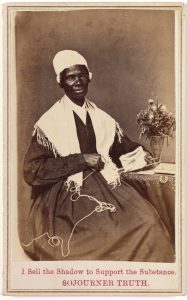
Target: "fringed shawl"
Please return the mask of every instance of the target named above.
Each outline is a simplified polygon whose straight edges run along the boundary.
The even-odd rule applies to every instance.
[[[73,112],[69,99],[66,95],[58,101],[45,113],[42,116],[37,122],[34,127],[34,135],[36,132],[38,143],[53,151],[54,155],[66,156],[77,153],[81,153],[79,144]],[[105,164],[104,169],[100,171],[106,180],[108,184],[112,184],[116,185],[119,181],[118,169],[109,156],[109,150],[114,141],[115,134],[117,134],[120,142],[123,133],[118,123],[109,115],[100,109],[93,103],[86,99],[86,108],[91,118],[96,138],[96,145],[97,151],[101,156]],[[68,177],[67,183],[74,182],[77,186],[82,186],[83,178],[82,172],[75,174]]]

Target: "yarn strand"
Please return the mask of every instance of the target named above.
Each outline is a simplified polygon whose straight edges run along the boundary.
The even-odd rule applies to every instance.
[[[25,247],[29,247],[35,241],[45,236],[47,236],[48,240],[48,244],[53,247],[56,247],[60,245],[61,249],[61,253],[62,257],[66,257],[70,255],[70,243],[74,232],[77,226],[86,219],[96,212],[99,213],[108,210],[111,212],[115,212],[116,210],[115,206],[112,204],[100,201],[94,197],[86,194],[81,194],[81,190],[79,186],[73,182],[74,186],[70,188],[72,181],[68,182],[64,182],[67,187],[67,191],[69,190],[71,194],[70,199],[73,203],[74,202],[78,201],[81,197],[85,197],[91,201],[95,201],[98,205],[88,214],[86,215],[78,221],[77,221],[72,230],[67,243],[67,252],[65,255],[64,250],[64,243],[63,238],[60,237],[55,235],[56,236],[50,236],[48,232],[43,233],[43,234],[38,237],[34,238],[27,244],[21,243]],[[82,180],[84,181],[91,175],[95,172],[91,172]],[[76,194],[77,196],[78,197],[73,198]]]

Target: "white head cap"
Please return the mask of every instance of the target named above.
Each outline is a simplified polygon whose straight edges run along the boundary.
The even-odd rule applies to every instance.
[[[57,82],[60,83],[60,73],[65,69],[75,65],[85,65],[89,71],[89,69],[86,61],[84,57],[77,52],[76,51],[68,50],[64,50],[59,52],[55,55],[55,56],[53,60],[53,64],[57,77]],[[89,72],[89,76],[90,80],[92,76],[92,74],[93,73]]]

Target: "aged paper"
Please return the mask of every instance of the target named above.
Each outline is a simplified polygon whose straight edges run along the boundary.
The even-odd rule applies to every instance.
[[[4,200],[4,238],[7,242],[4,248],[4,293],[11,295],[151,295],[180,295],[184,293],[184,233],[183,223],[184,211],[183,182],[184,176],[183,163],[183,132],[184,110],[183,95],[184,85],[183,62],[184,48],[183,35],[183,6],[179,4],[142,4],[107,4],[79,3],[75,4],[51,3],[12,3],[4,6],[4,154]],[[100,255],[100,259],[78,255],[74,260],[65,255],[63,241],[56,233],[46,232],[38,233],[32,239],[32,226],[36,226],[36,232],[41,225],[38,215],[46,213],[46,220],[49,214],[40,208],[43,204],[39,201],[34,217],[37,224],[33,225],[32,212],[35,208],[36,202],[31,205],[32,194],[30,187],[23,177],[24,159],[29,147],[35,122],[59,99],[63,96],[63,92],[57,83],[52,61],[57,51],[70,49],[83,54],[87,61],[92,75],[88,95],[89,99],[119,122],[121,126],[129,137],[149,149],[149,145],[143,140],[139,139],[139,130],[136,121],[137,114],[147,106],[148,100],[153,99],[155,103],[162,103],[176,117],[176,128],[175,137],[169,140],[169,145],[165,142],[162,155],[162,162],[175,166],[175,175],[166,173],[135,173],[124,177],[131,186],[140,185],[140,195],[142,186],[146,185],[146,193],[152,200],[148,199],[157,211],[171,238],[175,253],[175,259],[171,261],[164,258],[150,258],[157,244],[151,249],[148,238],[149,229],[142,237],[135,250],[128,240],[121,238],[119,243],[124,243],[124,252],[132,248],[134,252],[125,259],[117,255],[118,247],[117,243],[112,247],[114,254],[112,259],[106,259],[104,254]],[[52,259],[49,253],[45,255],[46,247],[60,248],[63,256]],[[40,245],[44,254],[38,250],[37,240],[48,237],[48,247],[44,243]],[[34,184],[40,186],[39,194],[46,191],[41,182]],[[84,219],[83,215],[74,225],[78,233],[80,221]],[[136,258],[142,247],[145,259]],[[165,251],[165,239],[159,250],[160,254]],[[72,251],[73,238],[68,240],[68,247]],[[123,221],[117,232],[128,225]],[[145,248],[149,248],[150,253],[146,257]],[[160,239],[155,228],[155,239]],[[36,248],[29,250],[35,243]],[[93,233],[93,244],[96,237]],[[135,226],[137,221],[133,215]],[[71,230],[70,237],[75,233]],[[49,186],[55,184],[50,182]]]

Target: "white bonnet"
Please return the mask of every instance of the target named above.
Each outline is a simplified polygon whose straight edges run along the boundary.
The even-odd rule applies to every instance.
[[[84,57],[76,51],[68,50],[64,50],[59,52],[55,55],[55,56],[53,60],[53,64],[57,77],[57,82],[60,83],[60,73],[65,69],[70,67],[74,65],[85,65],[87,68],[89,70],[87,63]],[[89,76],[90,80],[92,76],[92,74],[93,73],[89,72]]]

